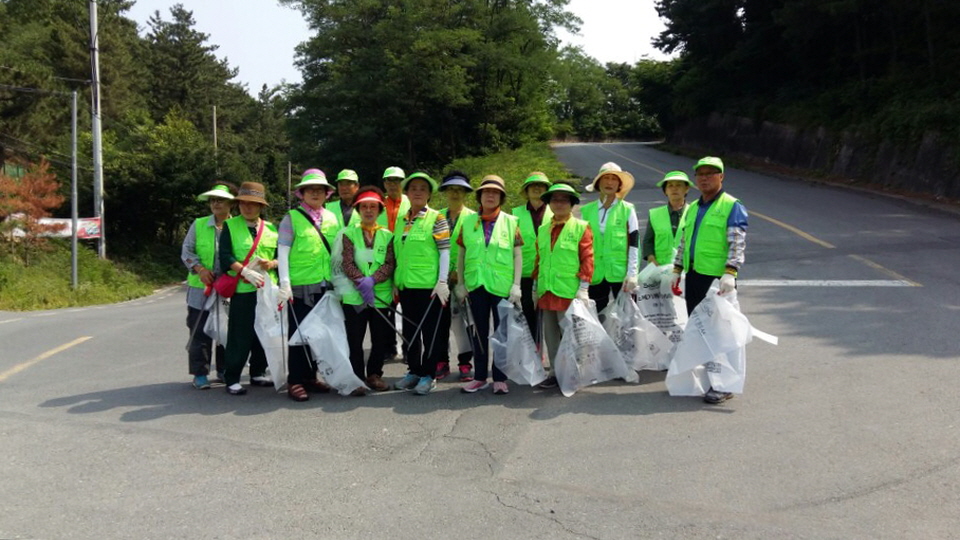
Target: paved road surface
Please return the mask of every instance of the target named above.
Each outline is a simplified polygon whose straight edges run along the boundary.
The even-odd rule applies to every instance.
[[[889,198],[730,170],[724,185],[751,211],[746,265],[741,275],[741,304],[755,327],[780,336],[779,347],[756,341],[749,348],[746,394],[719,408],[665,394],[662,373],[644,373],[640,385],[602,384],[569,397],[514,386],[510,396],[462,395],[456,383],[444,383],[428,398],[394,392],[361,398],[321,397],[297,404],[267,389],[253,388],[246,397],[191,390],[186,372],[184,302],[179,288],[120,305],[34,313],[0,313],[0,538],[525,538],[956,538],[960,527],[960,361],[960,286],[958,282],[960,222],[956,216]],[[577,175],[592,175],[602,162],[613,160],[636,174],[638,183],[630,198],[642,212],[664,199],[655,184],[665,170],[689,168],[693,162],[635,144],[560,146],[558,153]],[[390,364],[387,377],[400,377],[402,365]]]

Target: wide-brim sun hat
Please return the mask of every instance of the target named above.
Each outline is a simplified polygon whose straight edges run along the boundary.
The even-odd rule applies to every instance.
[[[432,193],[436,192],[438,188],[437,182],[427,174],[423,172],[415,172],[403,180],[401,185],[401,189],[405,192],[407,191],[409,183],[414,180],[419,179],[426,181],[430,187]]]
[[[354,170],[348,169],[344,169],[337,174],[336,182],[347,181],[359,182],[359,178],[357,174]]]
[[[543,172],[535,171],[529,174],[520,187],[520,192],[525,192],[526,188],[532,185],[541,184],[548,188],[553,184]]]
[[[482,178],[480,185],[475,189],[478,193],[485,189],[494,189],[506,195],[505,182],[501,177],[497,175],[491,174]]]
[[[464,176],[455,175],[447,178],[440,184],[439,191],[444,191],[450,187],[460,187],[469,192],[475,191],[468,181]]]
[[[635,181],[632,174],[623,170],[619,165],[613,162],[607,162],[601,166],[599,171],[592,182],[588,187],[588,191],[598,191],[598,181],[605,175],[610,174],[617,176],[621,183],[620,188],[615,195],[622,199],[633,188]]]
[[[678,181],[685,182],[689,187],[694,187],[694,183],[690,180],[687,174],[681,171],[670,171],[664,175],[663,179],[660,180],[655,186],[663,188],[667,182],[674,181]]]
[[[559,182],[551,185],[546,192],[541,195],[541,200],[546,203],[549,203],[553,195],[559,193],[565,193],[570,196],[572,204],[575,205],[580,203],[580,197],[578,192],[572,185],[565,183],[559,183]]]
[[[399,167],[393,166],[386,168],[382,176],[383,179],[390,179],[395,178],[401,181],[406,177],[405,172]]]
[[[707,166],[713,167],[717,169],[722,173],[724,172],[724,165],[722,160],[718,157],[711,156],[707,156],[702,158],[697,162],[693,168],[694,171],[697,171],[700,167]]]
[[[214,197],[229,200],[235,199],[234,195],[230,192],[230,188],[226,185],[218,184],[211,189],[197,196],[198,201],[206,202],[209,198]]]
[[[317,171],[304,175],[299,183],[293,188],[294,192],[299,192],[302,188],[312,186],[320,186],[325,187],[328,192],[334,190],[334,187],[328,182],[324,173],[317,169],[311,169],[311,171]]]
[[[243,182],[240,187],[237,195],[234,200],[239,201],[251,202],[258,203],[264,206],[268,206],[268,203],[266,199],[266,192],[263,184],[256,182]]]

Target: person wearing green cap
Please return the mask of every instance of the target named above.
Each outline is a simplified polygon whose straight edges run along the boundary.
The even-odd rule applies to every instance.
[[[537,233],[537,254],[533,272],[535,301],[543,314],[543,339],[550,361],[550,374],[538,387],[543,388],[554,388],[558,386],[555,370],[555,359],[562,336],[561,322],[574,297],[586,303],[589,299],[589,287],[594,271],[593,235],[588,223],[571,215],[573,206],[580,203],[579,193],[569,182],[555,182],[541,197],[550,207],[554,215],[549,222],[542,224]]]
[[[392,166],[385,169],[382,179],[385,196],[385,211],[378,218],[378,224],[383,227],[387,227],[390,232],[395,232],[396,221],[399,216],[406,215],[410,207],[410,202],[408,196],[402,192],[402,183],[405,177],[404,171],[399,167]]]
[[[430,176],[422,172],[415,172],[403,181],[402,188],[410,200],[410,210],[397,218],[394,240],[394,247],[397,264],[394,279],[405,318],[417,322],[417,327],[409,323],[403,325],[403,334],[408,345],[406,355],[409,372],[394,386],[398,389],[410,390],[419,395],[429,394],[437,386],[434,377],[436,370],[435,338],[439,324],[439,315],[449,298],[450,293],[447,281],[450,267],[450,231],[447,220],[437,211],[426,205],[438,186]]]
[[[528,201],[525,205],[514,207],[511,212],[518,220],[521,237],[523,241],[522,252],[523,264],[521,278],[521,288],[522,296],[521,307],[535,340],[539,341],[539,329],[537,323],[536,309],[533,297],[533,280],[532,276],[536,255],[536,238],[539,227],[545,222],[550,223],[553,214],[548,205],[544,203],[541,197],[552,184],[544,173],[535,170],[529,174],[521,186],[521,190]]]
[[[696,184],[701,194],[700,198],[691,204],[682,220],[678,250],[674,262],[674,291],[679,290],[681,274],[686,271],[685,289],[684,294],[689,315],[705,297],[714,279],[720,279],[719,294],[726,294],[736,289],[736,277],[745,259],[745,245],[748,214],[741,202],[723,190],[724,166],[721,158],[709,156],[699,160],[694,167]],[[703,400],[711,404],[719,404],[733,397],[731,393],[719,389],[709,388]]]
[[[188,369],[193,378],[193,386],[198,389],[210,389],[209,376],[211,357],[215,355],[215,364],[219,379],[223,377],[225,351],[222,342],[214,351],[212,340],[204,331],[210,308],[210,299],[216,301],[216,295],[211,293],[213,282],[221,273],[217,252],[224,221],[232,217],[233,200],[237,192],[236,185],[218,180],[209,190],[197,196],[197,201],[208,202],[211,214],[197,219],[190,225],[182,244],[181,259],[189,271],[187,278],[187,327],[191,330],[188,351]]]
[[[679,242],[679,237],[677,233],[681,219],[687,207],[686,196],[693,184],[685,172],[679,171],[670,171],[656,185],[662,189],[668,200],[666,205],[651,208],[648,212],[648,221],[641,247],[641,258],[653,266],[660,266],[672,264],[676,254],[676,248]]]
[[[595,268],[590,289],[590,298],[595,301],[597,311],[602,312],[608,303],[611,293],[615,298],[621,291],[632,293],[637,286],[637,274],[639,258],[639,226],[634,205],[623,199],[634,185],[634,178],[632,174],[621,169],[616,163],[609,162],[602,165],[592,184],[592,190],[600,193],[600,199],[584,205],[581,212],[583,219],[590,223],[594,241],[594,262]]]
[[[435,379],[443,379],[450,373],[449,344],[452,335],[457,343],[459,380],[463,382],[473,381],[472,366],[473,353],[464,318],[465,298],[458,297],[455,292],[459,278],[456,269],[459,246],[453,240],[450,250],[451,266],[449,276],[449,282],[454,288],[450,304],[442,310],[436,345],[434,349],[438,355]],[[465,217],[477,213],[464,204],[466,194],[473,191],[469,177],[461,171],[451,171],[445,175],[438,190],[446,197],[447,207],[439,211],[447,220],[452,231],[451,239],[458,238]]]
[[[325,206],[334,214],[341,229],[349,225],[356,225],[360,220],[360,216],[354,211],[354,199],[359,189],[359,178],[356,172],[350,169],[345,169],[339,172],[336,181],[336,190],[340,201],[333,201]]]
[[[280,224],[278,245],[279,275],[280,284],[278,298],[281,303],[290,302],[288,332],[292,337],[303,320],[331,286],[331,246],[335,239],[340,226],[333,212],[325,208],[325,202],[333,190],[322,171],[316,170],[302,176],[302,180],[294,188],[294,194],[301,201],[299,206],[287,212]],[[289,347],[288,364],[288,398],[299,402],[309,400],[308,391],[327,393],[331,388],[317,377],[317,363],[307,345]]]

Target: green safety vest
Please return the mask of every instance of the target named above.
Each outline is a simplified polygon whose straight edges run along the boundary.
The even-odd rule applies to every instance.
[[[351,214],[350,223],[345,225],[344,221],[341,203],[338,199],[338,201],[332,201],[328,210],[333,213],[341,229],[348,225],[352,226],[360,223],[359,209],[355,207]]]
[[[674,259],[681,235],[682,227],[679,226],[683,221],[685,213],[682,213],[678,226],[677,231],[674,232],[670,217],[670,209],[669,205],[649,209],[649,223],[654,233],[654,254],[658,265],[672,264]],[[686,204],[684,210],[686,210]]]
[[[209,226],[210,221],[215,219],[212,215],[196,219],[194,223],[195,239],[196,237],[195,252],[200,260],[200,264],[212,272],[215,264],[217,231],[216,227]],[[202,289],[206,287],[202,282],[199,275],[191,271],[187,277],[188,286]]]
[[[459,253],[459,246],[456,241],[461,231],[464,218],[477,212],[465,206],[464,205],[451,234],[450,261],[450,270],[456,272]],[[447,215],[448,209],[443,209],[438,211],[449,221],[450,221]]]
[[[375,232],[373,248],[366,248],[363,231],[359,225],[350,225],[344,231],[344,236],[350,239],[354,247],[354,262],[364,276],[371,276],[385,263],[388,247],[393,238],[393,234],[385,228],[380,228]],[[392,278],[380,283],[375,284],[374,289],[376,299],[375,303],[376,307],[381,308],[391,306],[393,299],[393,282]],[[346,292],[342,299],[342,303],[348,305],[363,305],[362,296],[351,279],[350,284],[350,292]]]
[[[247,224],[243,216],[237,216],[223,222],[230,234],[234,257],[237,261],[242,263],[253,245],[254,237],[250,232]],[[260,258],[264,260],[274,260],[278,243],[278,234],[276,226],[270,222],[264,221],[264,228],[256,250],[250,258],[250,262],[255,258]],[[256,287],[240,278],[237,288],[236,293],[256,292]],[[275,284],[277,281],[276,270],[271,270],[265,273]],[[229,275],[237,275],[237,272],[230,271]]]
[[[515,239],[517,232],[517,217],[501,212],[494,224],[489,244],[486,244],[482,221],[479,215],[475,213],[460,219],[463,224],[464,262],[464,284],[468,290],[472,291],[482,286],[491,294],[504,298],[508,296],[514,280],[514,263],[513,252]]]
[[[610,209],[606,219],[605,232],[601,234],[599,226],[599,201],[595,201],[584,206],[581,212],[583,219],[590,224],[593,236],[595,268],[591,284],[595,285],[605,280],[609,282],[621,282],[626,278],[628,257],[628,227],[630,215],[635,212],[634,204],[621,200]]]
[[[394,278],[395,284],[400,291],[407,288],[422,289],[432,289],[436,284],[439,274],[439,250],[433,237],[433,227],[440,213],[428,207],[424,216],[416,218],[405,239],[402,228],[406,214],[398,214],[397,225],[394,235],[394,251],[397,262],[397,268]]]
[[[546,222],[539,228],[537,240],[539,259],[539,267],[537,283],[538,296],[543,297],[548,291],[561,298],[573,299],[579,289],[580,281],[577,275],[580,268],[579,243],[588,225],[586,221],[572,217],[571,216],[563,227],[554,246],[551,248],[551,222]]]
[[[404,194],[401,197],[401,201],[396,218],[397,221],[401,220],[408,212],[410,208],[409,198]],[[390,228],[387,222],[387,214],[386,207],[384,207],[384,211],[377,217],[377,224],[383,227],[390,229]],[[394,233],[396,226],[396,221],[394,224]]]
[[[306,217],[300,210],[289,210],[293,232],[293,243],[291,247],[289,258],[289,273],[291,286],[318,284],[331,278],[331,255],[321,239],[319,233],[311,220]],[[323,208],[321,230],[328,244],[332,245],[340,226],[332,212]]]
[[[534,227],[532,215],[525,204],[514,208],[511,213],[518,218],[519,222],[520,234],[523,241],[522,254],[523,266],[521,276],[527,278],[531,277],[534,269],[536,254],[536,244],[537,232]],[[545,205],[545,209],[541,223],[550,223],[553,215],[549,205]]]
[[[706,211],[700,222],[697,232],[697,238],[694,255],[693,270],[703,275],[712,276],[722,276],[725,271],[729,248],[726,232],[728,219],[738,199],[724,192],[720,197],[715,200]],[[699,205],[699,199],[688,207],[682,221],[684,244],[683,264],[685,269],[690,270],[690,246],[695,226]]]

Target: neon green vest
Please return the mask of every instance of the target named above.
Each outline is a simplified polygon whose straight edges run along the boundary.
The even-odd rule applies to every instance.
[[[672,264],[674,260],[676,249],[679,243],[682,227],[678,226],[677,232],[674,231],[670,218],[670,209],[669,205],[649,209],[649,223],[654,233],[654,254],[658,265]],[[681,214],[680,224],[682,224],[685,214]]]
[[[291,210],[289,213],[293,230],[293,241],[289,257],[289,278],[292,286],[309,285],[320,283],[331,278],[331,264],[330,253],[322,241],[314,224],[300,210]],[[332,212],[324,210],[321,229],[329,244],[332,245],[340,226]]]
[[[534,228],[532,216],[525,204],[514,208],[511,213],[518,218],[519,222],[520,234],[523,241],[522,254],[523,266],[521,276],[527,278],[531,277],[534,269],[536,254],[536,244],[537,232]],[[550,223],[553,214],[548,204],[545,208],[541,224]]]
[[[605,226],[605,232],[601,235],[599,225],[599,201],[595,201],[586,205],[582,208],[582,217],[590,224],[593,235],[595,268],[591,285],[595,285],[605,280],[609,282],[621,282],[626,278],[628,255],[628,231],[629,217],[635,210],[633,204],[621,200],[609,210]]]
[[[223,222],[230,234],[234,257],[237,261],[242,263],[253,244],[254,236],[250,234],[246,221],[242,216],[237,216]],[[261,238],[256,250],[249,260],[251,261],[256,257],[266,260],[275,260],[278,241],[278,233],[275,225],[265,221]],[[256,292],[256,287],[248,283],[241,278],[236,293]],[[277,277],[275,269],[266,273],[273,282],[277,283]],[[232,270],[229,275],[237,275]]]
[[[355,208],[351,213],[350,224],[345,224],[344,221],[341,203],[340,201],[332,201],[328,210],[335,215],[337,221],[341,229],[349,225],[351,226],[359,224],[360,220],[358,208]]]
[[[196,241],[195,252],[200,259],[201,264],[212,272],[214,268],[214,263],[216,255],[216,239],[217,231],[215,227],[209,226],[210,219],[214,219],[212,215],[196,219],[194,223],[194,228]],[[198,274],[190,272],[187,277],[188,286],[202,289],[206,287],[202,282]]]
[[[415,220],[406,238],[403,238],[403,227],[405,214],[398,214],[397,227],[394,234],[394,251],[397,262],[397,268],[394,278],[395,284],[400,291],[407,288],[424,289],[432,289],[436,284],[439,274],[439,251],[433,236],[433,227],[440,214],[435,210],[427,208],[425,216]]]
[[[465,206],[461,210],[460,214],[451,234],[450,261],[450,270],[456,272],[459,253],[459,246],[456,241],[461,231],[464,218],[477,212]],[[448,209],[443,209],[438,211],[449,221],[447,215]]]
[[[359,225],[346,227],[343,234],[350,239],[354,247],[354,262],[364,276],[371,276],[385,263],[388,247],[394,236],[385,228],[380,228],[375,232],[373,249],[367,248],[362,230]],[[374,289],[376,299],[375,306],[381,308],[392,305],[393,295],[393,280],[389,279],[381,283],[375,284]],[[342,303],[348,305],[363,305],[362,297],[351,280],[351,291],[344,294]]]
[[[407,214],[410,208],[409,198],[404,194],[401,197],[401,201],[396,218],[398,222]],[[377,218],[377,224],[382,227],[389,228],[387,221],[387,212],[385,207],[384,210]],[[396,222],[394,224],[394,233],[395,229]]]
[[[724,192],[719,198],[714,201],[706,211],[700,222],[697,233],[697,238],[694,255],[693,269],[698,273],[709,276],[722,276],[725,270],[729,247],[726,234],[728,218],[738,200]],[[684,248],[683,261],[685,269],[690,270],[690,246],[698,212],[699,204],[699,199],[688,207],[682,223],[683,228]]]
[[[579,243],[588,225],[585,221],[576,218],[570,217],[561,230],[555,245],[551,247],[551,222],[544,222],[539,229],[537,240],[539,259],[539,267],[537,283],[537,294],[542,297],[548,291],[561,298],[573,299],[579,289],[580,281],[577,275],[580,269],[579,248]]]
[[[494,224],[489,244],[485,243],[484,233],[480,216],[475,213],[461,219],[465,250],[464,269],[464,284],[468,290],[472,291],[482,286],[491,294],[504,298],[508,296],[513,283],[514,271],[513,248],[517,230],[517,217],[501,212]]]

